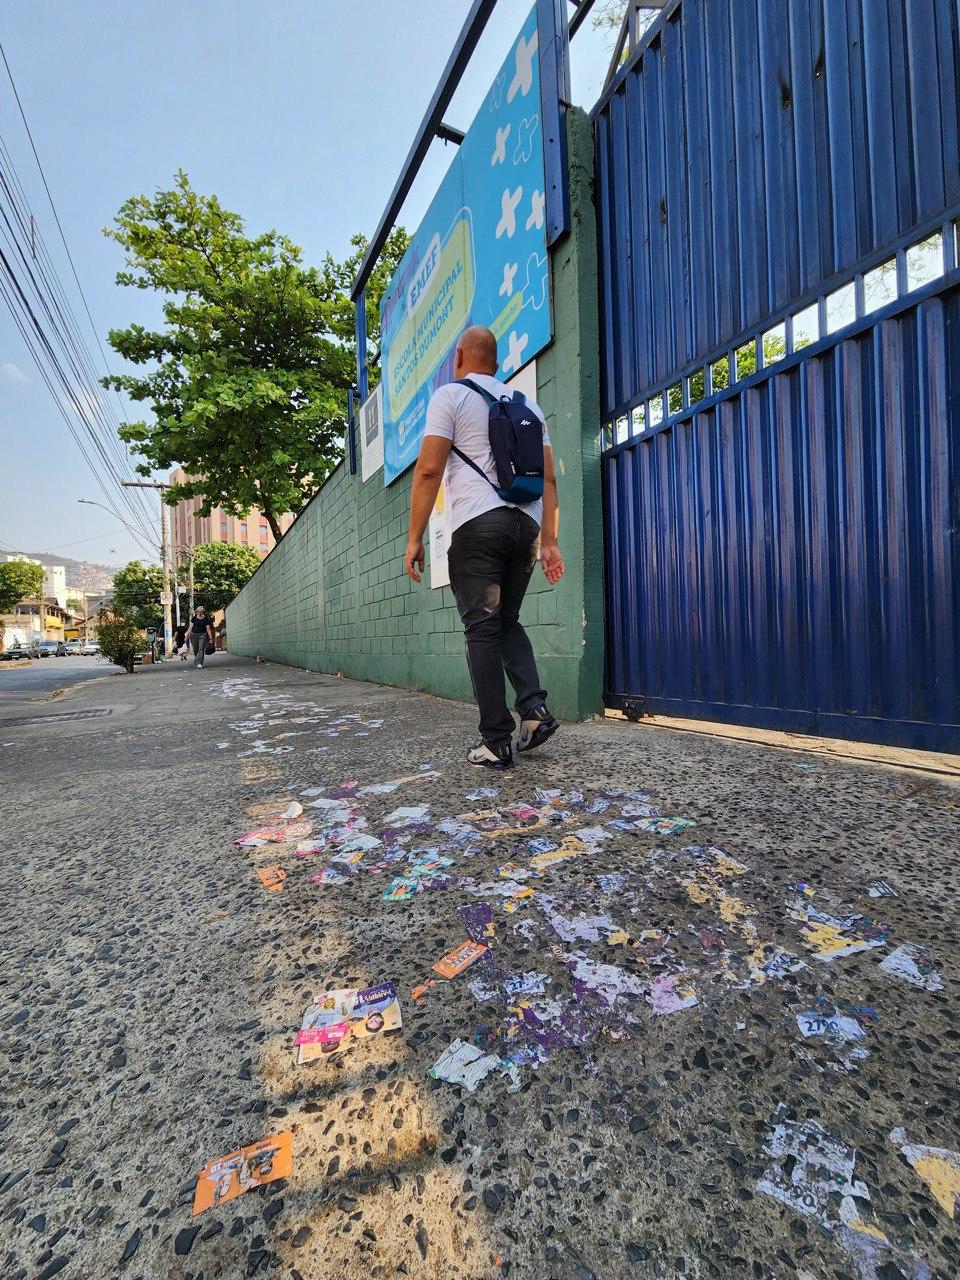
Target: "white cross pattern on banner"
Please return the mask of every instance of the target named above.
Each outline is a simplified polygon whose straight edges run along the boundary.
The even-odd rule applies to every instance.
[[[512,163],[516,165],[529,161],[533,154],[535,142],[539,124],[539,116],[536,112],[533,116],[522,119],[519,126],[516,147],[514,151]]]
[[[546,257],[541,257],[535,252],[529,256],[527,261],[525,282],[522,287],[524,296],[524,307],[529,306],[536,310],[543,306],[546,300],[547,275],[546,264]]]
[[[525,229],[529,230],[533,228],[541,228],[544,222],[545,194],[536,189],[532,194],[531,199],[531,211],[525,223]]]
[[[516,209],[524,192],[522,186],[518,186],[512,194],[508,188],[504,190],[501,200],[501,218],[496,227],[495,238],[499,239],[504,233],[510,238],[514,235],[516,228]]]
[[[533,76],[532,70],[533,62],[533,56],[538,46],[538,33],[534,32],[529,42],[522,36],[517,45],[515,53],[515,74],[507,92],[507,103],[512,102],[518,91],[525,96],[532,86]]]
[[[499,290],[499,296],[511,297],[514,290],[513,280],[518,270],[518,263],[505,263],[503,270],[503,280]]]
[[[494,151],[491,160],[491,166],[504,162],[506,155],[506,143],[511,131],[512,126],[509,122],[505,127],[498,127],[496,130],[496,142]]]
[[[515,330],[511,330],[509,337],[509,353],[503,364],[504,372],[515,371],[519,368],[524,350],[528,344],[529,337],[526,332],[519,338]]]

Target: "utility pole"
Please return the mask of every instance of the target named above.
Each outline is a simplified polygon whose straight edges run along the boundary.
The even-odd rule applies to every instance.
[[[164,613],[164,657],[170,657],[173,651],[172,642],[172,613],[170,509],[164,500],[163,491],[170,486],[163,482],[121,480],[123,487],[131,487],[160,490],[161,524],[161,545],[163,584],[161,600]]]
[[[194,561],[195,545],[189,544],[181,551],[181,558],[177,566],[178,575],[182,571],[184,557],[187,562],[187,585],[186,589],[188,594],[188,619],[192,618],[195,611],[194,600]],[[176,599],[179,611],[179,592]],[[178,625],[180,620],[178,611]]]

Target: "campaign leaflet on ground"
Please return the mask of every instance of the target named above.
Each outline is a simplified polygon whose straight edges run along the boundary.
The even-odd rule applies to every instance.
[[[400,1029],[402,1025],[401,1011],[394,984],[387,982],[367,989],[340,989],[320,994],[305,1012],[301,1029],[296,1038],[299,1065],[342,1052],[356,1039]]]

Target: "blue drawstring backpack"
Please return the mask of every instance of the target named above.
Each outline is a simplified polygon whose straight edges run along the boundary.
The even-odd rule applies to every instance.
[[[512,396],[497,397],[469,379],[462,379],[459,383],[481,395],[488,405],[489,420],[488,424],[490,447],[494,459],[498,483],[494,483],[474,461],[453,445],[452,452],[487,481],[503,501],[523,505],[542,498],[544,486],[544,461],[543,426],[539,418],[528,408],[523,394],[516,390]]]

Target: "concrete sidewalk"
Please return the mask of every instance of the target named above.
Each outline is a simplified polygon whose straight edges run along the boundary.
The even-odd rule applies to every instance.
[[[0,1198],[0,1273],[5,1279],[99,1278],[410,1277],[425,1280],[755,1277],[764,1280],[957,1275],[958,1061],[960,792],[910,775],[614,722],[566,726],[541,754],[498,776],[463,763],[476,713],[463,704],[221,655],[200,672],[176,663],[85,686],[33,717],[0,709],[0,836],[4,858]],[[353,1041],[342,1053],[298,1067],[294,1036],[315,993],[394,981],[404,1029]],[[287,1129],[293,1132],[293,1174],[192,1219],[195,1174],[209,1159]],[[472,1094],[427,1072],[458,1037],[501,1059]],[[318,851],[297,858],[297,839],[241,848],[232,842],[279,811],[298,797]],[[483,958],[447,982],[431,966],[472,931],[490,945]],[[256,872],[271,864],[287,871],[282,893],[267,893]],[[378,841],[352,865],[343,845],[359,832]],[[657,832],[653,810],[697,825]],[[391,791],[360,788],[434,770]],[[411,865],[398,899],[383,896]]]

